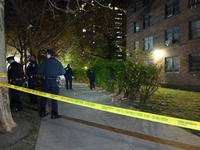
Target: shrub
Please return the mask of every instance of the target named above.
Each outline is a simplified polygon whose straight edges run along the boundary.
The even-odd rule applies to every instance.
[[[129,62],[104,62],[106,63],[96,64],[92,65],[90,68],[94,71],[96,78],[95,84],[102,87],[103,88],[112,92],[116,92],[119,94],[124,94],[124,96],[127,96],[130,100],[130,105],[131,103],[132,105],[135,100],[139,99],[140,103],[141,104],[142,104],[146,103],[150,96],[157,90],[159,86],[159,82],[158,82],[161,69],[162,68],[155,65],[145,65],[141,63]],[[87,74],[85,70],[80,68],[75,71],[76,76],[76,80],[81,82],[86,81],[87,75],[83,76],[83,74]]]

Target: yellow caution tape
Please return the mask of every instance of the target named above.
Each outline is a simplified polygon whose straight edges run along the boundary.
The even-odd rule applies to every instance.
[[[7,74],[0,74],[0,77],[7,77]]]
[[[166,124],[192,129],[196,130],[200,130],[200,122],[187,120],[178,118],[170,117],[154,114],[143,112],[132,110],[116,107],[106,105],[95,103],[85,101],[71,98],[53,94],[43,92],[26,88],[9,84],[7,83],[0,82],[0,85],[10,88],[29,93],[44,97],[57,100],[64,102],[68,102],[69,103],[78,105],[104,111],[113,113],[127,116],[137,118],[143,119]]]

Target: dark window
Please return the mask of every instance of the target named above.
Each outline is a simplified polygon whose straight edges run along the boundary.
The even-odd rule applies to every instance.
[[[166,31],[165,43],[168,47],[171,43],[172,44],[179,42],[180,38],[180,31],[179,27],[175,27],[177,28],[170,29]]]
[[[165,58],[165,71],[168,72],[179,72],[180,68],[180,60],[179,56],[174,56],[176,57],[169,57]]]
[[[180,6],[179,5],[179,0],[169,0],[167,4],[166,5],[166,11],[165,9],[166,16],[167,18],[172,16],[178,13],[179,13]]]
[[[143,0],[143,6],[147,5],[150,1],[151,0]]]
[[[191,39],[200,38],[200,20],[196,20],[198,21],[191,22],[190,25],[190,37]]]
[[[144,50],[149,50],[153,49],[153,37],[147,37],[149,38],[145,38],[144,41]]]
[[[145,28],[149,27],[153,25],[153,13],[151,13],[147,14],[144,18],[144,28]]]
[[[139,32],[139,21],[135,21],[137,22],[134,22],[134,30],[135,34],[137,32]]]
[[[139,1],[138,1],[134,2],[133,6],[134,4],[133,9],[134,13],[140,9],[140,5]]]
[[[194,54],[190,54],[189,57],[189,71],[192,72],[200,72],[200,53],[192,53]]]
[[[189,0],[189,7],[192,8],[196,8],[199,3],[200,5],[200,0]]]

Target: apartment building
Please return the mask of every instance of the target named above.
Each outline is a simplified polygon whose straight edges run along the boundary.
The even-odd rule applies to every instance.
[[[126,46],[130,53],[137,50],[139,48],[146,52],[148,56],[147,63],[157,63],[163,66],[163,69],[161,75],[160,82],[162,86],[167,87],[188,90],[200,91],[200,0],[128,0],[127,11],[127,42]]]

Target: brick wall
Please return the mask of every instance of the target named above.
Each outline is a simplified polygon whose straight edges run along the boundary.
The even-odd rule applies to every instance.
[[[176,84],[176,88],[179,84],[181,90],[181,87],[188,87],[185,85],[191,85],[187,88],[191,88],[192,85],[196,86],[200,85],[200,73],[193,73],[189,72],[189,54],[194,53],[200,53],[200,39],[190,40],[189,35],[189,24],[191,21],[200,20],[200,4],[197,4],[197,7],[191,9],[189,6],[189,0],[179,0],[180,5],[180,9],[179,13],[168,18],[165,17],[165,5],[169,0],[158,0],[150,1],[150,3],[145,6],[142,5],[142,1],[138,0],[133,1],[129,0],[127,10],[127,49],[131,52],[134,48],[134,42],[139,40],[141,45],[143,43],[143,39],[150,36],[154,36],[154,49],[160,49],[164,54],[163,58],[161,58],[161,63],[159,64],[165,65],[165,58],[167,57],[180,56],[180,68],[179,72],[170,73],[166,73],[164,69],[161,74],[161,78],[160,81],[168,85],[172,85]],[[180,27],[180,42],[167,46],[165,44],[165,31],[174,28],[178,26]],[[153,14],[153,25],[145,29],[143,27],[143,19],[146,14],[152,12]],[[134,33],[134,21],[140,21],[140,32]],[[148,53],[151,54],[153,50],[149,50]],[[136,11],[134,4],[137,4]]]

